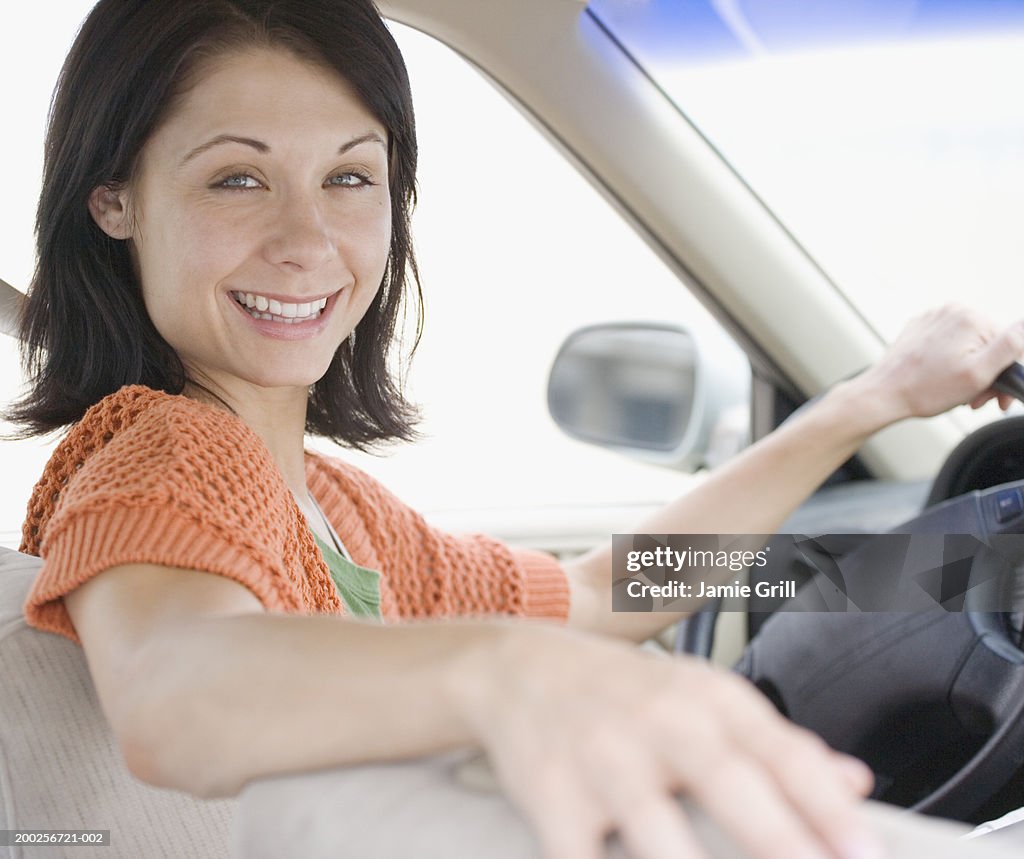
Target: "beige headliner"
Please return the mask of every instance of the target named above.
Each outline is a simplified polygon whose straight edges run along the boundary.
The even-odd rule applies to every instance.
[[[697,293],[719,305],[718,316],[747,333],[786,377],[806,394],[812,394],[867,365],[881,353],[880,338],[710,146],[584,12],[582,0],[382,0],[383,14],[434,36],[468,59],[499,85],[602,192]],[[906,423],[877,435],[863,453],[880,477],[913,478],[931,475],[963,432],[950,417]]]

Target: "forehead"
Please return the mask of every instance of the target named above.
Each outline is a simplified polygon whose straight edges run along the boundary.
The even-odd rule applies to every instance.
[[[356,135],[376,130],[386,140],[386,130],[361,100],[348,82],[333,70],[298,56],[284,48],[251,48],[220,55],[203,61],[192,74],[189,87],[175,103],[152,142],[163,148],[195,145],[197,136],[232,133],[314,139],[320,136]]]

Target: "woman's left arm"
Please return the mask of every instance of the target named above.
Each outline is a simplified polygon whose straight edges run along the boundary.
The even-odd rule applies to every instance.
[[[977,407],[995,396],[1006,409],[1011,399],[990,389],[999,373],[1024,354],[1024,322],[1001,328],[969,309],[949,305],[914,319],[875,365],[856,377],[833,387],[819,401],[709,475],[697,487],[636,526],[634,533],[741,534],[773,534],[785,519],[872,434],[903,418],[933,416],[962,403]],[[572,592],[569,625],[583,629],[642,641],[684,615],[612,612],[612,551],[609,543],[565,564]]]

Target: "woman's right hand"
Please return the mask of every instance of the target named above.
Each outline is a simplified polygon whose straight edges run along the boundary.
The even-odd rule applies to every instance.
[[[487,750],[505,791],[533,825],[547,859],[593,859],[602,855],[604,835],[616,831],[633,859],[675,859],[704,856],[674,796],[681,792],[691,796],[756,859],[810,859],[816,857],[867,859],[882,852],[860,818],[859,800],[871,790],[871,772],[860,762],[831,750],[817,737],[786,722],[747,681],[692,658],[664,658],[621,643],[552,627],[516,625],[480,667],[488,679],[468,698],[470,727]]]

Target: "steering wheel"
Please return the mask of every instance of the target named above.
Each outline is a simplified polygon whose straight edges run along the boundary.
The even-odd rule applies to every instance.
[[[1013,478],[1024,479],[1024,447],[1017,442],[1021,435],[1005,430],[1007,420],[983,426],[962,443],[950,454],[933,483],[925,506],[928,507],[975,489],[986,488]],[[675,652],[710,657],[721,599],[713,599],[708,601],[699,611],[677,625],[674,647]],[[1014,362],[999,375],[991,387],[998,392],[1008,394],[1024,403],[1024,365]],[[974,461],[976,449],[989,451],[996,444],[1002,456],[986,455],[981,465]],[[797,409],[794,415],[799,413],[823,395],[819,394]]]
[[[990,817],[1022,803],[1019,797],[1003,808],[989,800],[1014,789],[1024,794],[1024,652],[1010,613],[990,604],[984,610],[868,613],[778,612],[766,621],[736,667],[761,689],[789,719],[815,731],[832,746],[866,760],[876,774],[875,798],[922,812],[954,818]],[[933,484],[926,509],[892,531],[897,534],[977,534],[981,545],[997,543],[1002,535],[1024,534],[1024,418],[1006,418],[972,433],[952,453]],[[964,562],[971,582],[1005,581],[1017,562],[983,548]],[[1016,364],[998,379],[1002,390],[1024,399],[1024,368]],[[860,569],[868,577],[879,569],[877,553],[865,553]],[[844,558],[844,575],[858,577],[857,548]],[[702,612],[694,626],[703,636],[714,623],[714,612]],[[707,646],[690,627],[689,646]],[[986,591],[968,586],[968,595]]]
[[[790,720],[816,731],[832,746],[864,759],[876,774],[876,799],[947,817],[968,820],[1020,773],[1024,760],[1024,653],[1009,615],[992,599],[979,610],[971,611],[971,595],[992,593],[1007,571],[1024,566],[1024,479],[982,491],[976,490],[933,506],[892,532],[905,535],[935,535],[955,559],[959,533],[980,536],[961,570],[968,579],[959,593],[968,595],[962,611],[833,613],[812,611],[776,612],[749,645],[736,669],[759,687]],[[897,567],[903,558],[879,561],[878,550],[854,549],[842,558],[848,592],[855,593],[861,576],[866,580]],[[1004,534],[1017,541],[1009,554],[994,551]],[[816,592],[810,584],[797,594],[797,601]]]

